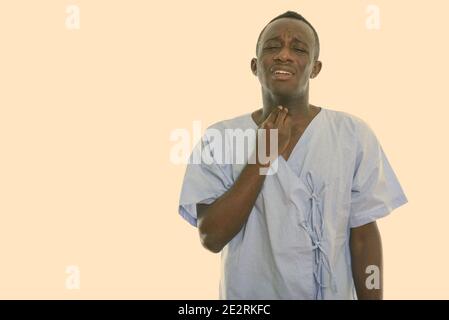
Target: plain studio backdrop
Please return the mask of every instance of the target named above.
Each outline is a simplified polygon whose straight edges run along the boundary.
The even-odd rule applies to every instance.
[[[219,257],[201,248],[197,231],[177,214],[179,194],[185,167],[169,160],[175,142],[169,140],[173,130],[182,129],[192,133],[193,121],[201,121],[203,130],[212,123],[261,108],[260,85],[249,68],[259,33],[270,19],[287,10],[294,10],[304,15],[316,28],[320,36],[322,73],[311,81],[311,103],[351,113],[364,119],[376,132],[410,202],[379,222],[383,239],[385,267],[385,298],[449,298],[449,258],[447,254],[449,215],[447,184],[449,178],[447,145],[449,106],[447,97],[448,49],[446,42],[448,2],[444,1],[388,1],[384,0],[310,1],[62,1],[1,1],[0,11],[0,298],[61,298],[218,299]]]

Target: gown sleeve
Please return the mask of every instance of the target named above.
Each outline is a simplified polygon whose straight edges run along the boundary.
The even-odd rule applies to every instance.
[[[357,152],[355,169],[351,191],[351,204],[349,224],[351,228],[361,226],[374,221],[389,214],[395,209],[404,204],[408,201],[396,176],[379,142],[374,133],[368,125],[362,122],[357,129],[358,148]]]
[[[216,159],[215,151],[210,142],[211,138],[206,133],[195,147],[189,159],[186,170],[181,190],[178,211],[183,218],[193,226],[197,226],[197,215],[196,204],[209,204],[213,202],[227,191],[233,184],[231,164],[223,164]]]

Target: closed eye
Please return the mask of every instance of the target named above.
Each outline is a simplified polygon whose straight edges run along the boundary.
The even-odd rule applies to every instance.
[[[307,51],[303,49],[295,48],[293,49],[297,52],[300,52],[307,53]],[[278,49],[281,47],[275,47],[271,46],[273,47],[266,47],[263,49],[267,50]]]

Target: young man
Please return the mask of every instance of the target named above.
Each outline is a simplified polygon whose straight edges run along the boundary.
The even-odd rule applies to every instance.
[[[348,114],[309,104],[309,81],[319,74],[322,64],[319,60],[319,41],[317,33],[310,23],[297,13],[288,11],[269,22],[259,36],[255,57],[251,62],[251,70],[261,83],[263,108],[246,115],[217,123],[210,127],[227,138],[223,145],[225,155],[238,156],[241,151],[230,148],[231,135],[237,130],[277,129],[278,155],[268,164],[260,160],[258,149],[269,150],[270,134],[249,141],[250,148],[256,155],[255,160],[243,163],[217,161],[217,140],[206,133],[194,151],[206,153],[211,160],[188,164],[181,193],[179,211],[184,218],[198,228],[202,245],[213,252],[222,252],[222,275],[220,283],[220,299],[382,299],[382,252],[380,235],[375,221],[408,201],[377,139],[371,130],[362,120]],[[260,170],[276,163],[275,174],[262,175]]]

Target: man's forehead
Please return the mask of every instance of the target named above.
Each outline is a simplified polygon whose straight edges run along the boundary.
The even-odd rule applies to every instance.
[[[277,20],[276,20],[269,24],[264,31],[262,37],[262,42],[268,39],[281,36],[287,34],[292,37],[296,37],[303,41],[313,45],[314,39],[313,32],[311,28],[304,22],[297,19],[289,18],[282,18]]]

